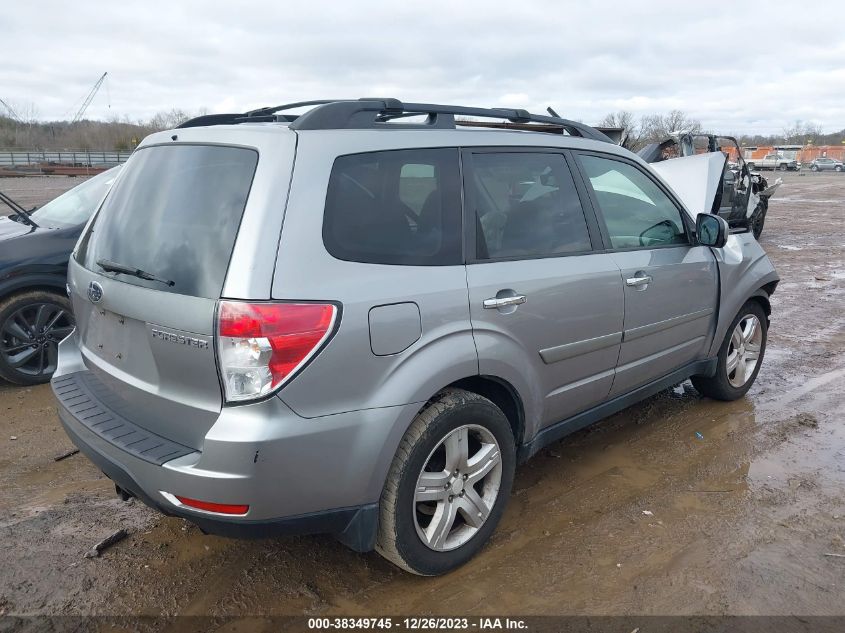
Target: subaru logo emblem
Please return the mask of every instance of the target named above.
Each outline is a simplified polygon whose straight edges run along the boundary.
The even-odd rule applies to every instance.
[[[96,303],[100,302],[103,296],[103,288],[99,283],[95,281],[91,281],[88,287],[88,297],[92,303]]]

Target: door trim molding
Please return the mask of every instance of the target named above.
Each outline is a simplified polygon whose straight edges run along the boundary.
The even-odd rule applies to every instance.
[[[544,363],[548,365],[564,360],[603,349],[620,344],[623,340],[623,332],[617,332],[589,339],[574,342],[540,350],[539,353]]]
[[[625,330],[623,336],[623,342],[627,342],[687,323],[709,316],[714,312],[714,308],[707,308],[698,311],[674,317],[661,321]]]

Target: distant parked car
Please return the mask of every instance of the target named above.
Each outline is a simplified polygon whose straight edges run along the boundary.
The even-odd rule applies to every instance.
[[[756,170],[754,169],[765,170],[796,171],[801,169],[801,163],[795,159],[791,159],[779,154],[769,154],[761,159],[750,159],[746,162],[750,170]]]
[[[0,327],[0,378],[17,384],[28,385],[47,382],[56,368],[58,342],[70,333],[75,325],[66,293],[67,267],[71,252],[85,224],[103,199],[119,172],[119,166],[88,180],[35,210],[27,211],[6,196],[0,196],[13,213],[0,216]]]
[[[845,167],[842,162],[831,158],[824,157],[820,157],[813,160],[810,164],[810,171],[819,171],[832,170],[838,172],[842,172]]]

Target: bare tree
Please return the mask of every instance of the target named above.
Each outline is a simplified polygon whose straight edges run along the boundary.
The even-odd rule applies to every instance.
[[[607,114],[600,122],[599,126],[621,127],[627,130],[623,146],[631,150],[636,151],[649,143],[662,141],[674,132],[683,131],[698,133],[702,128],[700,121],[691,117],[679,110],[674,110],[666,114],[658,114],[644,115],[638,120],[629,111],[622,111]]]
[[[643,116],[641,121],[642,133],[642,143],[660,142],[672,134],[681,131],[685,132],[698,133],[703,129],[699,120],[690,117],[684,112],[678,110],[674,110],[665,115],[657,114]]]
[[[153,116],[149,123],[150,127],[157,131],[169,129],[176,127],[194,116],[185,111],[177,108],[164,112],[160,112]]]
[[[600,121],[598,125],[604,127],[616,127],[624,129],[622,145],[629,149],[638,149],[641,145],[641,134],[642,130],[639,123],[631,112],[622,110],[614,113],[609,113]]]
[[[805,122],[801,120],[797,120],[791,125],[783,129],[783,139],[785,143],[805,145],[809,142],[814,142],[820,137],[824,136],[823,131],[820,125],[810,122]]]

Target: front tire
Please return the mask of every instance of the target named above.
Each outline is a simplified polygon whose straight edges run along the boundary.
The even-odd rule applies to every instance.
[[[756,301],[747,301],[736,316],[727,331],[717,358],[717,367],[715,375],[711,377],[695,376],[691,378],[693,385],[701,394],[714,399],[726,401],[736,400],[744,396],[753,384],[759,372],[766,349],[768,320],[762,306]]]
[[[48,382],[56,368],[58,343],[70,333],[75,325],[69,300],[60,294],[47,291],[35,290],[13,295],[0,302],[0,378],[19,385],[32,385]]]
[[[515,469],[515,448],[513,434],[508,420],[499,408],[484,396],[458,389],[447,389],[440,393],[414,420],[402,440],[391,467],[380,501],[380,521],[376,549],[381,555],[401,568],[418,575],[433,576],[446,573],[466,563],[481,549],[498,524],[509,497]]]
[[[841,167],[843,166],[835,166],[834,169],[834,171],[839,172],[841,172],[843,168]]]
[[[784,172],[788,170],[788,166],[785,164],[781,164],[779,168],[781,170],[779,171],[784,171]]]

